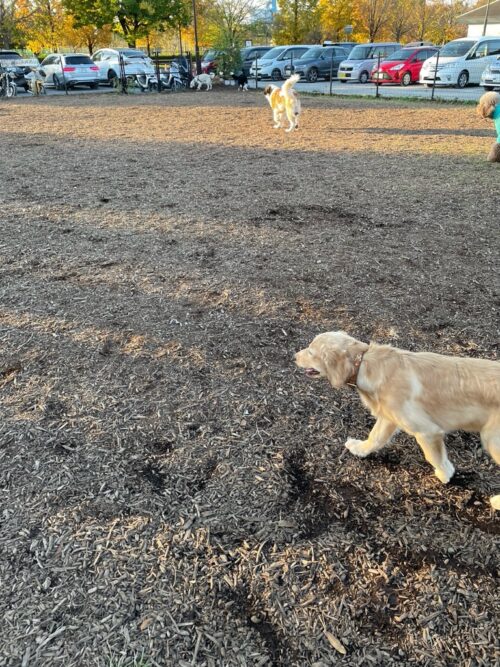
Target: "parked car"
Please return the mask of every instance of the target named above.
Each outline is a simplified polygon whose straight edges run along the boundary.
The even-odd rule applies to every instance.
[[[323,46],[339,46],[345,49],[347,51],[348,55],[352,49],[353,48],[359,43],[355,42],[346,42],[348,41],[340,42],[334,42],[330,40],[327,40],[323,41]]]
[[[263,58],[266,53],[270,51],[272,47],[268,46],[254,46],[241,49],[242,65],[242,69],[244,74],[248,77],[250,74],[250,70],[253,62],[257,59]]]
[[[479,84],[483,73],[487,66],[495,62],[500,53],[500,37],[482,37],[480,38],[466,38],[450,41],[439,50],[439,60],[434,56],[423,63],[420,75],[420,82],[427,85],[446,85],[464,88],[469,84]]]
[[[202,73],[206,73],[209,74],[217,71],[218,64],[217,61],[217,57],[219,56],[220,52],[214,49],[209,49],[202,55],[201,62],[201,67]]]
[[[233,76],[237,76],[243,72],[247,77],[250,76],[250,69],[252,64],[257,58],[259,59],[273,47],[268,46],[253,46],[240,49],[241,55],[241,65],[240,69],[233,72]],[[219,59],[223,52],[213,50],[209,50],[203,57],[201,64],[202,70],[205,73],[209,73],[218,71],[219,65]]]
[[[286,78],[285,69],[286,65],[292,65],[308,50],[315,45],[288,45],[275,47],[263,55],[265,56],[253,63],[250,69],[250,76],[254,78],[263,79],[271,79],[277,81]]]
[[[438,48],[429,46],[411,47],[406,46],[394,52],[389,56],[380,62],[380,66],[375,65],[371,75],[372,80],[382,84],[394,83],[404,86],[419,82],[420,71],[425,61],[437,53]]]
[[[99,82],[99,68],[88,55],[74,53],[76,54],[50,54],[42,61],[41,68],[45,74],[45,85],[52,85],[58,90],[82,84],[87,85],[91,88],[97,89]]]
[[[37,58],[33,57],[27,58],[23,58],[18,52],[9,50],[0,50],[0,67],[9,69],[14,76],[13,80],[17,87],[22,87],[27,92],[29,88],[28,82],[25,77],[25,74],[29,72],[31,67],[39,67],[40,64]]]
[[[378,43],[369,43],[356,45],[351,51],[347,59],[340,63],[338,77],[341,83],[345,83],[349,81],[364,83],[369,81],[374,64],[380,55],[380,59],[385,59],[395,51],[401,48],[401,44],[392,42],[382,42]]]
[[[486,91],[490,91],[500,87],[500,56],[498,56],[495,61],[489,64],[485,69],[481,77],[480,84]]]
[[[114,85],[114,79],[120,76],[120,56],[123,57],[124,67],[126,76],[133,76],[138,74],[155,75],[155,68],[151,59],[143,52],[137,49],[127,48],[122,48],[118,49],[101,49],[94,53],[92,57],[93,62],[99,69],[99,82],[106,82],[110,85]]]
[[[331,72],[334,77],[337,75],[339,64],[348,57],[348,53],[345,49],[338,46],[317,46],[309,49],[297,60],[292,64],[285,65],[285,78],[294,73],[299,74],[309,82],[315,82],[321,78],[329,80]]]

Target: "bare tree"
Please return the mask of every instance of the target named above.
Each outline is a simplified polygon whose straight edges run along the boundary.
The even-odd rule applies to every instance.
[[[359,25],[364,29],[368,36],[368,41],[373,42],[382,29],[386,26],[390,19],[392,0],[359,0],[356,7]]]
[[[256,0],[214,0],[208,13],[208,19],[216,28],[218,35],[218,41],[230,47],[234,47],[238,45],[239,39],[248,24],[256,8],[257,4]]]

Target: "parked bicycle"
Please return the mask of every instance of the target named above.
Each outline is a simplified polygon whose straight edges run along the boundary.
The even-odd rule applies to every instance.
[[[5,68],[0,68],[0,97],[6,97],[11,98],[17,95],[17,89],[16,85],[14,81],[15,77],[15,74]]]

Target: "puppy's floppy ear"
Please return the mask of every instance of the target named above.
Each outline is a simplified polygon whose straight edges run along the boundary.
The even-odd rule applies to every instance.
[[[331,385],[337,388],[342,387],[355,371],[355,367],[349,353],[345,350],[340,349],[328,343],[324,343],[319,350],[320,357],[325,367],[327,377]]]
[[[272,91],[272,90],[271,86],[266,86],[264,90],[264,95],[269,95]]]

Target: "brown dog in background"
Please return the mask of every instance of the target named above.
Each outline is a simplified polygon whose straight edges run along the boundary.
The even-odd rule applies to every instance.
[[[398,349],[388,345],[369,344],[356,340],[342,331],[319,334],[309,346],[295,355],[296,364],[311,378],[326,377],[333,387],[352,385],[356,387],[363,402],[377,420],[366,440],[347,439],[346,446],[353,455],[364,457],[382,448],[399,429],[416,438],[426,459],[434,468],[436,475],[441,482],[448,483],[456,470],[448,458],[444,442],[445,433],[460,429],[469,432],[479,432],[483,446],[496,463],[500,465],[500,363],[496,361],[453,357],[424,352],[416,353]],[[500,510],[500,494],[490,498],[494,510]]]

